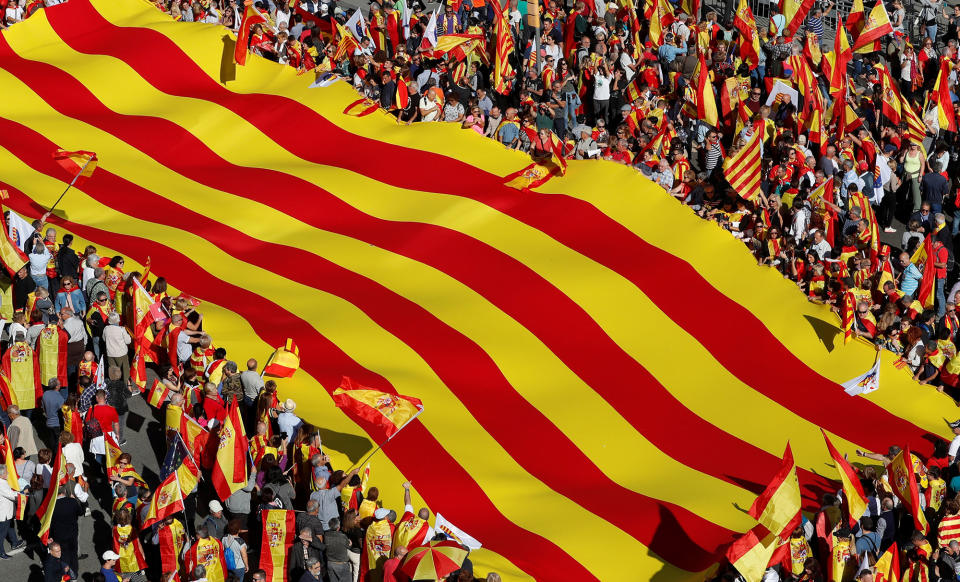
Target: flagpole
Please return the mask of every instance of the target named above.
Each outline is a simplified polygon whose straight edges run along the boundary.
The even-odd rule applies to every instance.
[[[406,422],[394,433],[385,441],[379,445],[361,461],[354,466],[351,470],[361,467],[386,444],[408,425],[414,421],[424,410],[422,407],[417,413]]]
[[[264,376],[265,372],[267,366],[271,360],[279,350],[280,349],[275,349],[273,353],[269,356],[264,365],[264,368],[260,375],[260,379],[262,380]]]
[[[65,195],[83,173],[89,164],[93,160],[93,156],[88,156],[88,158],[81,168],[80,172],[75,175],[64,191],[57,200],[51,208],[49,209],[48,214],[51,214]]]

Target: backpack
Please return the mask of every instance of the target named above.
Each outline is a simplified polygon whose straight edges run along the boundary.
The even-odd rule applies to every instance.
[[[227,571],[233,571],[242,567],[242,561],[233,548],[236,544],[235,538],[231,538],[229,545],[224,543],[224,557]]]
[[[102,427],[98,419],[92,414],[96,404],[95,404],[88,410],[83,428],[84,436],[89,440],[99,437],[103,435]]]

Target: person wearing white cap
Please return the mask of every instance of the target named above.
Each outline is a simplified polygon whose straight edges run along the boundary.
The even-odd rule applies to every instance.
[[[222,540],[228,521],[223,512],[223,507],[220,501],[216,500],[211,500],[208,505],[209,514],[203,523],[207,526],[210,537]]]
[[[114,569],[115,564],[120,558],[119,554],[113,551],[109,550],[102,554],[103,565],[100,571],[105,578],[107,582],[121,582],[121,579]],[[123,582],[127,582],[130,578],[128,577],[123,578]]]
[[[360,560],[366,560],[366,564],[369,570],[373,571],[381,564],[392,556],[393,537],[395,528],[393,523],[397,516],[393,510],[378,508],[373,515],[374,521],[369,525],[365,536],[364,553]]]
[[[295,442],[296,433],[304,422],[294,412],[296,408],[296,402],[288,397],[283,404],[283,411],[277,417],[277,421],[280,433],[286,433],[285,439],[289,442]]]

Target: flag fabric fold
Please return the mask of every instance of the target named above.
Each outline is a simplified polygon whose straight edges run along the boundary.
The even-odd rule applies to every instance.
[[[219,443],[216,454],[216,458],[211,476],[211,481],[221,500],[225,500],[236,491],[246,486],[248,479],[248,444],[240,416],[238,401],[234,398],[230,404],[226,418],[218,431]]]
[[[300,352],[294,340],[288,338],[284,346],[278,347],[275,351],[268,359],[264,368],[263,375],[273,377],[288,378],[293,376],[300,366]]]
[[[929,528],[926,518],[920,504],[920,497],[917,479],[913,466],[909,445],[897,454],[887,467],[887,472],[889,483],[894,492],[904,505],[905,509],[912,515],[916,529],[926,534]]]
[[[261,510],[262,532],[259,568],[266,572],[266,582],[288,582],[288,557],[290,548],[297,536],[296,527],[296,513],[291,510]]]
[[[76,186],[80,186],[86,178],[90,177],[94,172],[97,166],[98,162],[97,154],[90,151],[70,151],[59,149],[52,153],[54,160],[72,176],[72,180]]]
[[[785,451],[780,469],[765,489],[757,498],[748,510],[748,514],[753,517],[770,532],[783,538],[791,533],[795,526],[800,524],[801,498],[796,466],[791,448],[788,442]]]
[[[833,460],[842,484],[842,488],[851,524],[860,519],[866,511],[868,502],[858,475],[851,465],[838,451],[828,437],[826,432],[821,428],[822,433],[828,450]]]

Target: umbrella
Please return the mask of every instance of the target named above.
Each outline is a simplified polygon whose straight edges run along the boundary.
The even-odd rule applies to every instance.
[[[402,564],[400,569],[412,579],[417,580],[438,580],[459,569],[468,554],[467,550],[463,549],[458,543],[451,541],[432,541],[425,545],[410,549]]]

